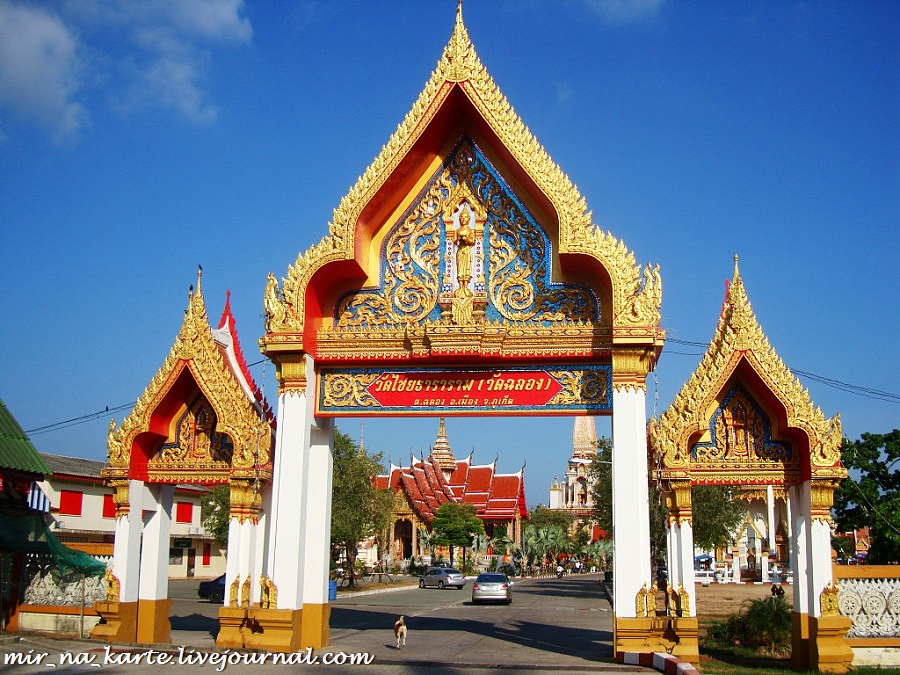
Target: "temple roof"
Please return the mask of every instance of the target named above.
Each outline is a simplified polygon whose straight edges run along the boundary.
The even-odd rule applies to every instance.
[[[658,267],[648,266],[642,270],[623,243],[594,224],[583,196],[524,124],[478,58],[458,6],[453,31],[437,65],[415,103],[381,151],[334,210],[328,236],[298,256],[279,289],[272,274],[266,292],[266,332],[263,345],[274,352],[299,348],[316,355],[317,330],[342,291],[356,288],[377,276],[375,244],[392,213],[416,193],[419,178],[434,169],[433,165],[462,134],[482,140],[495,160],[544,214],[543,222],[553,233],[562,269],[589,276],[604,291],[602,323],[620,330],[612,338],[651,344],[661,350],[663,332],[659,329],[661,289]]]
[[[408,468],[391,465],[389,474],[376,477],[375,484],[380,489],[390,488],[402,492],[413,511],[426,525],[431,523],[438,508],[443,504],[451,501],[473,505],[479,518],[490,521],[509,521],[517,516],[528,518],[524,488],[524,470],[511,474],[495,474],[495,462],[489,465],[471,466],[471,457],[456,461],[456,468],[447,479],[437,458],[433,455],[426,459],[413,460]]]
[[[803,471],[822,477],[842,477],[847,473],[840,465],[841,430],[839,415],[826,419],[820,408],[813,405],[808,392],[772,348],[751,307],[735,256],[733,276],[728,288],[714,336],[698,367],[678,393],[670,406],[659,418],[650,421],[649,438],[651,450],[661,462],[662,470],[673,478],[688,475],[692,463],[691,448],[710,431],[710,412],[720,407],[727,391],[737,383],[752,391],[752,397],[763,403],[773,416],[772,422],[781,433],[789,433],[809,453]]]
[[[237,335],[228,295],[218,330],[210,326],[201,286],[202,270],[198,270],[196,289],[192,287],[181,328],[168,356],[131,411],[118,428],[111,422],[108,436],[109,466],[103,473],[104,478],[130,478],[153,479],[148,475],[157,472],[160,480],[207,484],[224,482],[230,478],[267,479],[271,475],[274,421],[270,408],[250,375]],[[207,457],[178,458],[171,461],[155,455],[162,443],[173,443],[174,419],[199,398],[207,402],[215,415],[214,433],[220,438],[227,438],[234,449],[230,460]]]

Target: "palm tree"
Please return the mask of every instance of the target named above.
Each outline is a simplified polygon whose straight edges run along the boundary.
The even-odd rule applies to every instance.
[[[430,552],[433,563],[434,559],[434,550],[436,545],[434,533],[423,528],[418,530],[418,542],[420,550],[426,550]]]

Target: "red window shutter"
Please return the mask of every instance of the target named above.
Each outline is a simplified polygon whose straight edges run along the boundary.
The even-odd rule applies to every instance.
[[[193,504],[189,502],[176,502],[176,523],[191,523],[193,519]]]
[[[104,494],[103,497],[102,518],[116,518],[116,506],[113,500],[113,495],[109,494]]]
[[[211,558],[211,544],[207,543],[203,544],[202,564],[209,567]]]
[[[82,512],[83,493],[79,491],[61,490],[60,494],[59,515],[71,515],[80,516]]]

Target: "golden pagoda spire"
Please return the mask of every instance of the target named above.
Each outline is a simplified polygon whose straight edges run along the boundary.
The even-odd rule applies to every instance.
[[[438,463],[444,471],[453,471],[456,467],[456,461],[451,449],[447,435],[445,422],[445,418],[441,417],[439,420],[439,426],[436,440],[432,448],[431,455]]]

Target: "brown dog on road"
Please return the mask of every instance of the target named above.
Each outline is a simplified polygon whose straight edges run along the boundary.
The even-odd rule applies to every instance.
[[[407,628],[403,616],[400,616],[394,624],[394,631],[396,639],[396,647],[399,649],[406,644]]]

